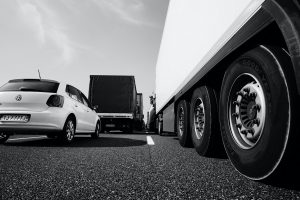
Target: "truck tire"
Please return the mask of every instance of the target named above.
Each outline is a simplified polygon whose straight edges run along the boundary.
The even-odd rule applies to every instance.
[[[0,135],[0,144],[4,144],[8,139],[9,138],[9,134],[5,133],[6,132],[1,132]]]
[[[190,109],[189,102],[188,102],[185,100],[181,100],[178,104],[177,108],[176,119],[176,129],[180,145],[184,147],[189,147],[193,146],[191,145],[192,143],[190,134],[189,119],[190,115],[189,114]]]
[[[242,174],[250,179],[257,180],[269,179],[274,177],[281,173],[279,165],[283,165],[283,158],[286,152],[288,142],[291,138],[292,128],[294,117],[292,117],[296,111],[293,103],[295,98],[292,93],[293,77],[288,69],[292,69],[291,63],[288,55],[282,49],[273,47],[260,46],[241,56],[229,66],[224,76],[221,90],[219,118],[220,122],[222,138],[226,152],[233,166]]]
[[[215,143],[214,141],[218,141],[217,135],[218,131],[218,121],[217,104],[216,95],[213,89],[206,86],[202,86],[194,90],[191,101],[190,112],[190,118],[191,136],[194,147],[199,155],[203,156],[212,153],[220,144]],[[219,137],[220,139],[220,134]]]

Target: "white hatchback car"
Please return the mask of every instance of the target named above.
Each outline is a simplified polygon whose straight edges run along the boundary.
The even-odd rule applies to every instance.
[[[43,79],[15,79],[9,81],[0,88],[0,143],[4,143],[12,134],[44,134],[51,138],[55,138],[56,137],[66,142],[70,142],[73,140],[75,133],[89,133],[94,138],[98,138],[100,130],[100,119],[83,93],[71,85],[60,83],[56,81]]]

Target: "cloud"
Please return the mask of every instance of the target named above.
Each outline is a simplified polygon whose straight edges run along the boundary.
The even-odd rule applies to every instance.
[[[48,37],[54,42],[61,51],[62,53],[62,58],[64,62],[64,64],[70,64],[71,60],[72,61],[74,53],[74,49],[73,46],[69,40],[69,39],[66,34],[61,31],[58,29],[51,29],[46,33],[48,33]]]
[[[57,48],[61,50],[61,60],[63,65],[69,64],[72,60],[74,53],[74,48],[71,41],[61,23],[56,13],[45,4],[40,1],[33,1],[27,0],[29,1],[21,0],[23,1],[18,1],[21,13],[25,23],[37,34],[37,38],[41,45],[45,45],[47,42],[51,42],[55,44]]]
[[[45,28],[42,21],[42,16],[40,12],[38,10],[36,6],[30,3],[22,1],[22,2],[23,3],[19,2],[20,8],[21,11],[24,16],[23,20],[33,29],[34,29],[40,42],[43,43],[45,42]]]
[[[108,11],[117,16],[124,21],[130,23],[130,24],[141,25],[153,25],[151,24],[145,20],[143,20],[143,12],[145,9],[145,7],[142,1],[134,0],[126,0],[128,1],[120,0],[92,0],[103,12],[107,12]]]

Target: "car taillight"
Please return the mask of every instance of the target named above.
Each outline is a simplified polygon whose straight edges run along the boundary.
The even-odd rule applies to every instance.
[[[63,107],[64,101],[64,97],[60,95],[51,95],[47,101],[47,103],[46,104],[51,107]]]

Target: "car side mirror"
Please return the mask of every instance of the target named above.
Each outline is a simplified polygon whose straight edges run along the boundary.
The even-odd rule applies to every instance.
[[[98,109],[98,105],[94,105],[93,107],[93,111],[94,109],[95,111]]]

